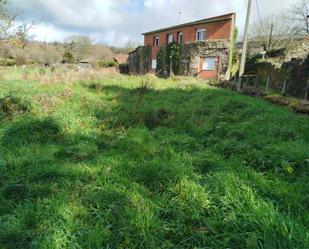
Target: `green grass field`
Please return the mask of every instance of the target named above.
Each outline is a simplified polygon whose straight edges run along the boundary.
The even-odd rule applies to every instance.
[[[64,82],[44,84],[30,78],[2,76],[0,87],[0,249],[40,248],[52,249],[151,248],[198,248],[221,249],[230,248],[309,249],[309,118],[263,101],[225,90],[207,87],[204,82],[193,79],[162,80],[151,77],[136,77],[112,75],[106,75],[100,79],[85,79],[71,83]]]

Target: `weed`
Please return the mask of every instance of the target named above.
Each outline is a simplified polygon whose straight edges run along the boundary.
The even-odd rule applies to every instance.
[[[8,96],[1,98],[0,99],[0,118],[3,117],[11,117],[14,115],[22,114],[23,113],[30,112],[31,108],[31,104],[25,100],[18,97],[12,95],[8,95]]]

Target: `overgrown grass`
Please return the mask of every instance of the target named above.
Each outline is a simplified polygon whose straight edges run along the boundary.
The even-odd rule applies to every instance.
[[[0,99],[11,100],[9,109],[0,108],[0,248],[6,249],[31,248],[201,248],[249,248],[309,248],[308,226],[309,222],[308,204],[309,188],[308,168],[309,164],[309,117],[295,114],[286,109],[259,100],[221,89],[210,88],[195,79],[161,80],[149,77],[111,76],[102,79],[76,80],[74,84],[56,83],[42,84],[41,80],[3,80],[0,86]]]

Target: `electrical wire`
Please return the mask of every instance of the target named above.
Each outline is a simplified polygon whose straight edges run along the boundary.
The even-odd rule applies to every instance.
[[[258,0],[255,0],[257,9],[257,13],[258,13],[259,20],[261,27],[263,27],[262,20],[261,16],[260,11]]]

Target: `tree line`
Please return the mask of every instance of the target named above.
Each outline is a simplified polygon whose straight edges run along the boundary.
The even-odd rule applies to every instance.
[[[17,22],[19,15],[18,11],[9,11],[7,7],[8,1],[6,0],[0,0],[0,65],[9,65],[16,64],[20,65],[27,64],[53,64],[62,62],[65,63],[74,63],[83,60],[93,61],[106,60],[111,60],[115,54],[125,54],[134,49],[136,45],[134,42],[130,41],[123,47],[119,48],[96,43],[89,37],[82,35],[77,35],[71,36],[60,42],[42,42],[33,40],[29,33],[38,24],[37,22],[23,23]]]
[[[284,47],[293,42],[295,39],[307,36],[309,35],[309,0],[300,0],[295,3],[291,5],[285,10],[270,15],[255,22],[251,25],[250,40],[258,43],[258,45],[263,46],[268,50]]]

